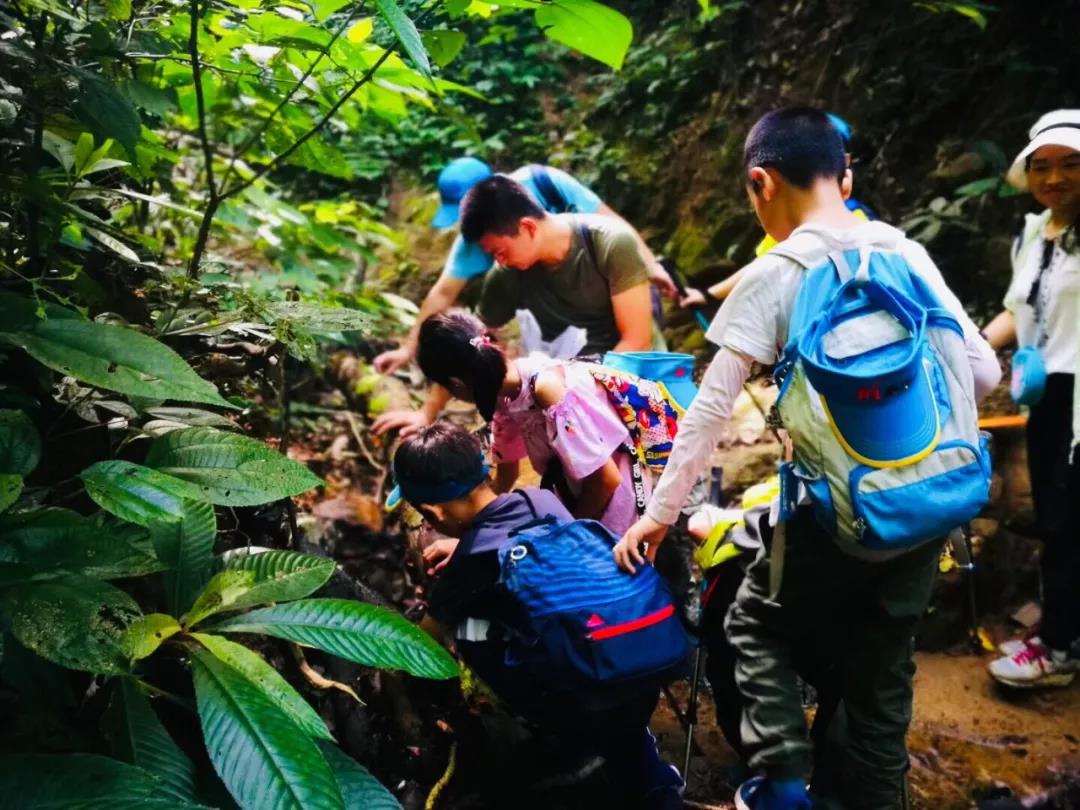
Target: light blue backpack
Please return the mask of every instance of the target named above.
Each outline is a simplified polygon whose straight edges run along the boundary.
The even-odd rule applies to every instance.
[[[820,245],[812,265],[785,242],[773,251],[807,267],[791,316],[788,341],[775,373],[780,389],[777,405],[778,414],[794,445],[794,463],[788,470],[806,489],[819,523],[854,555],[881,560],[940,537],[976,516],[988,500],[991,469],[988,448],[978,428],[972,376],[960,324],[893,245],[876,245],[833,252],[819,262],[826,246],[814,237]]]

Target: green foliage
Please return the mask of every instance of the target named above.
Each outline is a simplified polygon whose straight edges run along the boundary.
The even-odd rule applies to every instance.
[[[212,629],[218,632],[260,633],[290,640],[364,665],[403,670],[417,676],[443,679],[457,677],[458,665],[442,647],[414,625],[396,614],[374,605],[338,599],[310,599],[252,611],[217,624]]]
[[[124,592],[106,583],[85,576],[67,575],[46,581],[18,584],[0,591],[0,605],[10,624],[10,631],[21,644],[47,660],[71,669],[107,674],[119,674],[126,670],[128,657],[123,641],[124,632],[141,615],[137,603]]]
[[[29,318],[30,301],[8,294],[0,294],[0,342],[22,348],[45,366],[95,386],[133,396],[160,400],[173,399],[233,407],[222,399],[213,385],[200,378],[181,356],[160,342],[127,328],[81,320],[73,313],[66,317],[47,317],[40,320]]]
[[[102,756],[83,754],[51,755],[29,754],[8,754],[0,759],[0,783],[4,788],[3,798],[7,806],[27,809],[63,808],[67,810],[195,810],[209,810],[197,804],[179,801],[164,790],[162,782],[141,768]]]
[[[109,705],[102,719],[103,729],[110,742],[112,755],[117,759],[128,763],[156,776],[160,783],[157,792],[182,803],[193,802],[196,798],[194,765],[171,738],[154,711],[147,697],[134,679],[122,677],[113,682]]]
[[[247,437],[206,428],[195,427],[171,432],[154,441],[146,460],[148,465],[163,473],[190,483],[198,489],[199,497],[217,505],[234,506],[250,506],[298,494],[323,483],[304,467],[276,453],[261,442]]]
[[[334,561],[295,552],[282,550],[267,550],[252,554],[242,549],[227,555],[223,562],[225,571],[251,571],[254,576],[246,593],[239,597],[232,605],[233,609],[276,602],[281,603],[303,598],[314,592],[324,585],[334,572]]]
[[[333,737],[320,717],[283,677],[260,656],[246,647],[216,635],[196,633],[192,636],[222,662],[236,670],[263,691],[290,717],[300,730],[312,738],[333,741]]]
[[[194,650],[191,656],[201,724],[212,763],[233,797],[244,810],[272,807],[345,808],[343,797],[328,763],[315,743],[269,695],[238,671],[204,650]]]
[[[621,61],[630,28],[622,17],[589,0],[560,0],[551,8],[533,8],[549,39],[515,12],[478,3],[419,4],[411,0],[375,0],[366,19],[359,4],[328,0],[270,5],[247,0],[146,5],[123,0],[90,0],[75,7],[55,0],[18,0],[0,10],[0,361],[0,618],[4,685],[19,716],[0,735],[5,750],[48,744],[102,752],[105,743],[88,732],[96,719],[114,757],[17,755],[0,758],[0,795],[5,806],[185,810],[227,790],[241,807],[399,807],[367,771],[338,750],[318,713],[257,653],[231,640],[192,631],[208,619],[314,645],[356,661],[444,679],[457,675],[453,658],[401,616],[348,601],[310,599],[334,573],[333,561],[288,551],[214,554],[244,542],[245,509],[286,499],[323,484],[314,473],[244,431],[273,429],[287,438],[291,370],[318,364],[333,343],[360,341],[397,323],[396,308],[367,289],[365,276],[402,238],[381,222],[387,205],[381,183],[391,158],[428,151],[427,168],[467,142],[500,152],[517,138],[540,157],[547,144],[539,118],[518,115],[519,97],[558,69],[543,63],[559,39],[614,65]],[[176,724],[172,711],[198,711],[207,751],[224,789]],[[109,700],[86,700],[88,676]],[[451,123],[425,124],[436,109],[448,110]],[[496,129],[512,122],[517,134],[500,143]],[[492,73],[475,49],[499,54]],[[79,729],[67,726],[77,704]]]

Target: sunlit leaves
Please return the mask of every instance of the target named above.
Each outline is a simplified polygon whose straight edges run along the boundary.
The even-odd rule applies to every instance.
[[[203,499],[219,505],[249,506],[299,494],[323,483],[304,466],[286,458],[255,439],[206,428],[190,428],[169,433],[154,441],[145,463],[164,473],[187,481],[197,486]]]
[[[23,306],[15,296],[2,296],[0,300],[0,342],[20,347],[46,366],[95,386],[149,399],[189,401],[231,407],[220,395],[214,385],[202,379],[181,356],[163,343],[129,328],[83,320],[76,317],[49,317],[42,319],[26,320],[19,315]]]
[[[98,462],[82,472],[81,477],[87,492],[99,506],[120,518],[144,527],[159,522],[178,522],[184,517],[185,501],[200,498],[200,491],[189,482],[134,463],[114,460]]]
[[[411,58],[419,71],[426,76],[431,76],[431,66],[421,38],[412,20],[405,14],[394,0],[374,0],[381,15],[398,39],[407,55]]]

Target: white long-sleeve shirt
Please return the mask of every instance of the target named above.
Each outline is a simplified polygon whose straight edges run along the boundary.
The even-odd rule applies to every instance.
[[[708,339],[721,347],[706,372],[692,405],[682,418],[671,456],[647,506],[647,514],[661,524],[673,525],[692,486],[707,465],[754,361],[767,365],[775,364],[788,340],[788,325],[804,271],[803,266],[781,255],[768,253],[749,264],[743,278],[722,306],[707,333]],[[963,330],[968,356],[973,372],[977,399],[996,387],[1002,373],[995,354],[923,248],[883,222],[865,222],[846,230],[831,229],[809,224],[796,229],[789,241],[802,233],[801,243],[811,246],[805,254],[809,266],[817,263],[833,251],[850,249],[865,245],[881,245],[898,250],[933,290],[945,308],[955,315]]]

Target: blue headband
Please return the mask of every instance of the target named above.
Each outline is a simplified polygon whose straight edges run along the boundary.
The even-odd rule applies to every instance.
[[[389,511],[396,507],[402,498],[414,505],[427,504],[439,504],[455,500],[464,496],[488,479],[490,468],[481,458],[481,466],[475,475],[464,481],[448,480],[428,483],[410,481],[395,473],[397,484],[387,497],[386,507]]]

